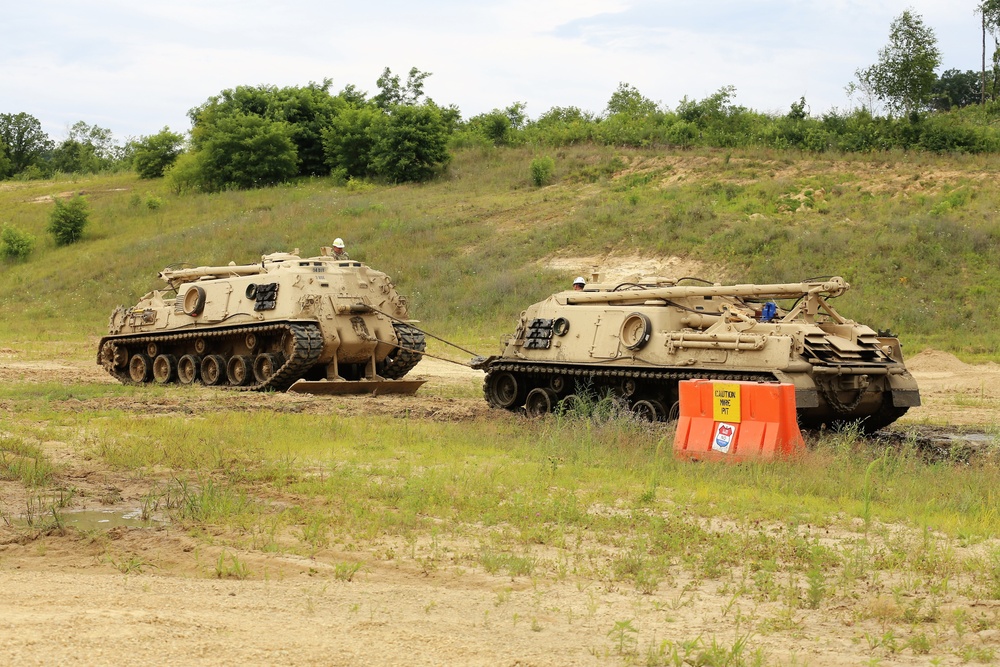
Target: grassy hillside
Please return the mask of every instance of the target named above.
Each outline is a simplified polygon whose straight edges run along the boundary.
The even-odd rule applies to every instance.
[[[701,278],[747,282],[785,282],[826,275],[843,275],[855,288],[836,303],[845,316],[899,333],[910,354],[927,345],[950,351],[969,361],[991,357],[998,349],[996,296],[1000,290],[1000,224],[994,218],[1000,203],[996,156],[869,155],[819,155],[772,151],[649,151],[586,146],[553,151],[556,167],[554,183],[541,189],[530,184],[531,149],[470,149],[457,154],[447,177],[427,185],[337,185],[323,178],[259,191],[175,195],[163,181],[141,181],[130,175],[0,184],[0,224],[11,224],[39,239],[27,262],[0,261],[0,343],[31,349],[34,342],[63,341],[74,354],[89,354],[115,304],[130,303],[159,284],[155,273],[166,266],[253,262],[266,252],[299,249],[311,255],[338,235],[346,240],[351,256],[391,274],[427,330],[491,352],[498,333],[510,330],[520,309],[567,284],[576,273],[547,268],[556,257],[603,257],[605,270],[624,257],[680,257],[702,264]],[[52,195],[85,192],[93,212],[82,243],[57,249],[46,231]]]

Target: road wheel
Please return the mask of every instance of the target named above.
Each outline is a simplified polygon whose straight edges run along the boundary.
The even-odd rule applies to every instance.
[[[632,412],[640,419],[651,422],[662,421],[666,415],[666,410],[662,403],[656,400],[649,399],[637,401],[631,408]]]
[[[281,366],[282,362],[279,355],[271,353],[263,353],[254,358],[253,369],[254,376],[258,383],[263,383],[270,379]]]
[[[188,354],[181,357],[178,362],[178,380],[180,384],[187,385],[193,384],[199,377],[201,361],[200,357],[196,355],[192,355]]]
[[[164,354],[159,354],[153,361],[153,378],[157,383],[162,384],[173,382],[177,377],[178,362],[174,355]]]
[[[576,394],[569,394],[561,399],[557,405],[558,413],[562,415],[569,415],[582,416],[582,412],[585,406],[584,401]]]
[[[129,376],[132,381],[138,383],[144,383],[149,381],[152,377],[152,361],[145,353],[137,353],[130,358],[129,363]]]
[[[253,369],[250,357],[242,355],[235,355],[229,361],[227,365],[227,375],[230,384],[234,386],[244,386],[250,383],[253,378]]]
[[[225,358],[220,355],[208,355],[203,358],[200,369],[202,382],[208,386],[217,386],[223,384],[226,380],[226,363]]]
[[[531,390],[527,395],[525,402],[525,411],[528,416],[533,418],[543,416],[552,412],[555,402],[555,394],[549,389],[540,387]]]

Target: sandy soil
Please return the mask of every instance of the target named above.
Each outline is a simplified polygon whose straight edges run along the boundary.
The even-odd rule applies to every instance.
[[[59,465],[62,485],[77,489],[73,510],[111,511],[105,524],[95,523],[29,539],[16,525],[0,525],[0,663],[15,665],[359,665],[583,665],[644,664],[661,642],[716,638],[730,646],[756,622],[781,613],[782,603],[737,602],[719,581],[665,580],[652,595],[569,573],[564,577],[513,577],[489,574],[470,564],[476,546],[459,541],[407,544],[386,539],[346,553],[325,549],[308,558],[219,547],[209,535],[192,536],[174,527],[128,525],[123,515],[138,508],[150,482],[109,470],[59,442],[45,443],[47,454]],[[394,415],[453,421],[491,417],[481,398],[447,398],[481,382],[479,372],[427,358],[417,370],[429,382],[416,396],[352,397],[332,402],[323,397],[291,394],[235,396],[232,406],[301,412]],[[920,384],[924,405],[909,412],[901,425],[995,427],[1000,391],[1000,365],[968,366],[949,354],[929,350],[907,360]],[[793,632],[753,633],[748,650],[764,650],[767,664],[858,665],[882,655],[881,664],[927,664],[927,657],[904,651],[889,657],[870,651],[851,604],[816,611],[797,610]],[[94,364],[21,362],[18,350],[0,348],[0,383],[17,385],[53,381],[74,384],[114,382]],[[123,404],[121,399],[102,398],[53,402],[53,411],[111,408],[163,414],[198,411],[200,400],[218,406],[218,394],[208,389],[182,401],[162,398]],[[16,517],[29,502],[20,483],[0,482],[0,510],[6,518]],[[246,579],[217,579],[216,564],[235,554],[253,575]],[[976,646],[1000,646],[1000,631],[970,629],[963,641]],[[978,613],[1000,617],[998,602],[960,600],[956,593],[945,604],[978,605]],[[349,561],[363,564],[350,580],[337,576],[336,566]],[[635,630],[615,635],[611,629],[627,620]],[[939,664],[959,664],[961,659],[945,651]],[[413,550],[413,558],[384,556]],[[872,586],[888,595],[888,581]],[[856,604],[878,604],[879,596]],[[0,404],[7,414],[15,406]]]

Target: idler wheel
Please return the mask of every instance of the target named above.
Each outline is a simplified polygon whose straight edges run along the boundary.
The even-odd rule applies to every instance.
[[[509,409],[515,406],[520,392],[520,387],[517,379],[512,373],[504,371],[488,377],[487,380],[487,396],[490,402],[495,406],[504,409]]]
[[[174,355],[164,354],[159,354],[153,361],[153,379],[160,384],[165,384],[174,381],[177,377],[178,361]]]
[[[652,422],[662,421],[666,414],[666,410],[662,403],[656,400],[649,399],[637,401],[631,408],[632,412],[640,419]]]
[[[283,363],[279,355],[271,353],[263,353],[254,358],[253,369],[254,376],[259,383],[264,383],[273,376]]]
[[[145,353],[137,353],[130,358],[129,363],[129,376],[132,381],[138,383],[144,383],[149,381],[152,377],[152,361]]]
[[[198,379],[200,370],[201,360],[200,356],[188,354],[181,357],[178,362],[178,380],[181,384],[188,385],[192,384]]]
[[[227,362],[227,375],[230,384],[234,386],[246,386],[253,380],[253,366],[250,357],[242,355],[235,355]]]
[[[220,355],[207,355],[202,360],[200,369],[202,382],[208,386],[217,386],[222,384],[227,380],[226,369],[226,359]]]
[[[555,394],[551,389],[539,387],[530,391],[527,395],[525,402],[525,411],[528,416],[534,418],[543,416],[552,412],[555,402]]]

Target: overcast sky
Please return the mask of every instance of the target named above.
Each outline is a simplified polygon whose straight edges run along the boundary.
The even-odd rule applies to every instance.
[[[736,88],[736,103],[759,111],[783,113],[803,95],[813,115],[852,108],[844,90],[857,69],[876,62],[878,50],[887,44],[891,21],[909,7],[936,33],[943,69],[978,70],[982,59],[977,0],[404,0],[345,2],[335,0],[4,0],[0,20],[0,113],[26,112],[36,117],[53,140],[63,139],[76,120],[110,129],[118,139],[156,133],[165,126],[182,133],[191,128],[186,112],[222,90],[240,85],[301,85],[331,77],[335,93],[348,84],[376,94],[376,79],[387,65],[404,81],[411,66],[430,74],[423,91],[439,105],[457,104],[465,118],[521,101],[532,119],[554,106],[574,106],[599,114],[621,81],[633,85],[644,95],[673,109],[684,96],[699,100],[730,84]]]

